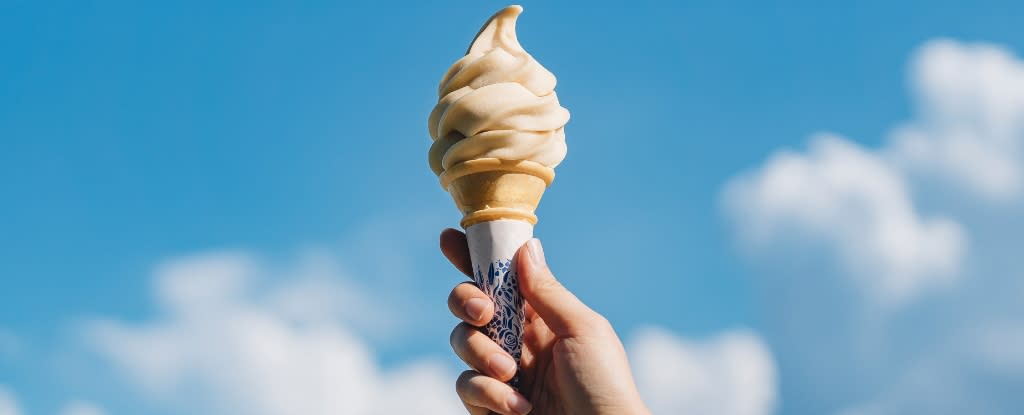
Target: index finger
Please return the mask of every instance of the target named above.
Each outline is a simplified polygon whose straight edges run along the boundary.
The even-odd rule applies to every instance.
[[[442,252],[451,263],[460,271],[468,277],[472,278],[472,269],[467,240],[464,233],[456,229],[448,228],[443,231],[440,235],[440,248]]]

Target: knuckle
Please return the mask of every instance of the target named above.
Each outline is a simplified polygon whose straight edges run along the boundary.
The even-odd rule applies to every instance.
[[[458,284],[451,290],[448,301],[450,305],[459,306],[467,299],[472,297],[475,292],[479,291],[479,289],[474,282],[465,281]]]
[[[600,314],[596,312],[591,312],[590,316],[586,320],[587,325],[593,330],[598,333],[605,334],[615,332],[611,323],[607,318]]]
[[[464,282],[455,286],[450,292],[447,300],[450,310],[457,315],[466,295],[466,291],[463,285],[468,284],[468,282]]]
[[[458,299],[456,291],[453,289],[450,293],[447,300],[447,304],[450,310],[453,314],[457,312]]]
[[[467,330],[466,323],[460,323],[454,327],[451,333],[449,338],[451,346],[456,350],[460,349],[466,340],[467,334]]]
[[[476,372],[471,370],[466,370],[461,373],[456,380],[455,385],[456,391],[459,396],[465,400],[470,384],[471,379],[476,375]]]
[[[564,286],[560,282],[554,278],[549,276],[550,277],[539,279],[535,285],[535,289],[541,292],[559,292],[565,290]]]
[[[458,298],[460,295],[465,290],[464,286],[471,283],[467,281],[465,282],[461,282],[454,286],[450,292],[449,297],[450,299],[454,298]]]

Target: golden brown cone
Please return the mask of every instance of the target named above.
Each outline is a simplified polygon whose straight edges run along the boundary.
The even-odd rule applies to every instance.
[[[537,222],[535,211],[546,188],[554,178],[554,169],[529,161],[510,161],[494,159],[478,159],[457,164],[446,170],[440,177],[442,185],[448,190],[463,215],[461,226],[467,228],[477,223],[502,219],[523,220],[533,224]]]

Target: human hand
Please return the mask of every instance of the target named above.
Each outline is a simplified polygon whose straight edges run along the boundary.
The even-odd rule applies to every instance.
[[[589,308],[558,282],[546,265],[543,250],[539,240],[531,239],[516,254],[520,290],[526,305],[521,363],[519,393],[505,383],[515,375],[516,367],[513,358],[478,328],[487,324],[494,315],[494,303],[472,282],[459,283],[450,293],[448,305],[453,314],[462,320],[451,333],[450,341],[455,353],[473,369],[462,373],[456,384],[456,391],[471,415],[485,415],[495,412],[504,415],[556,415],[649,414],[635,386],[624,348],[610,323],[602,316]],[[453,229],[446,229],[440,236],[441,251],[465,275],[472,277],[469,253],[465,234]]]

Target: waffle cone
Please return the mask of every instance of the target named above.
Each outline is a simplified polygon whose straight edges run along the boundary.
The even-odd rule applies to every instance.
[[[478,159],[457,164],[446,170],[440,177],[441,183],[448,191],[463,215],[461,226],[466,228],[478,223],[502,219],[523,220],[536,225],[537,219],[535,211],[545,190],[554,178],[554,169],[529,161],[511,161],[495,159]]]

